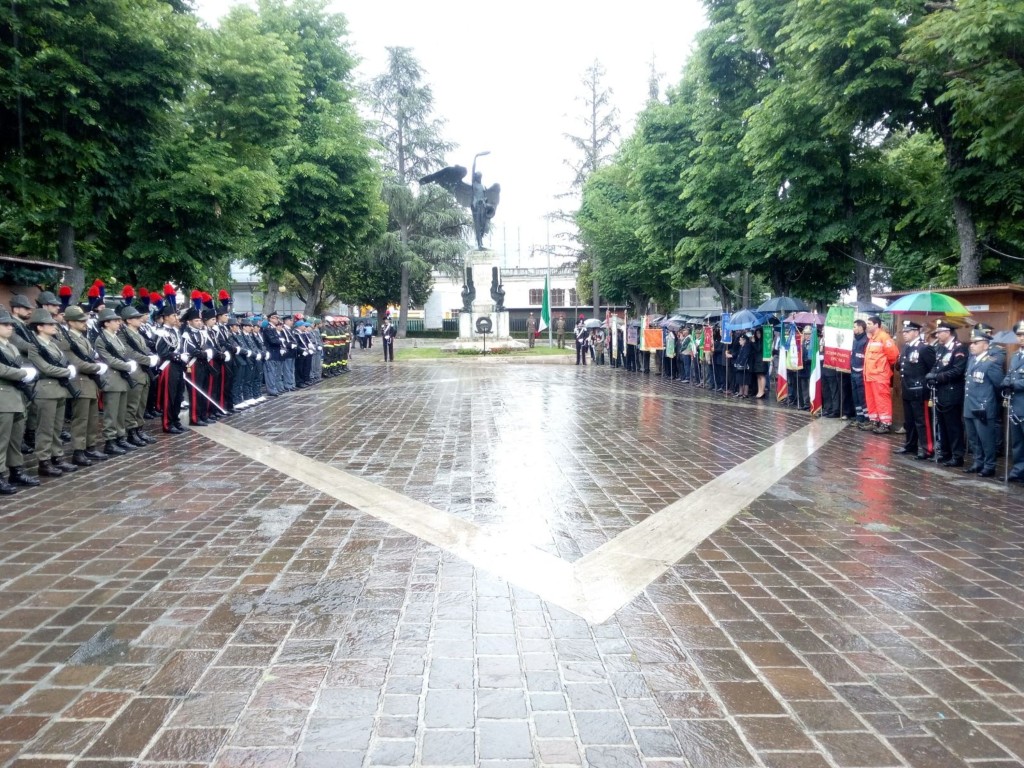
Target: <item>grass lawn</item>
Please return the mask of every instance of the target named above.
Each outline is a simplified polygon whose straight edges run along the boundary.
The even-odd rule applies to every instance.
[[[406,360],[449,359],[453,358],[470,359],[481,356],[475,354],[448,352],[436,347],[426,347],[414,348],[410,346],[401,346],[396,344],[395,356],[397,361]],[[566,356],[574,354],[574,350],[553,348],[537,346],[532,349],[515,350],[501,353],[495,357],[545,357],[555,355],[561,355]],[[488,351],[488,357],[492,353]]]

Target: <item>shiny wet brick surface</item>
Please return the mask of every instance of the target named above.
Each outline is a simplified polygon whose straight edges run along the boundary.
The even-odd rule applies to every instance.
[[[761,766],[1018,766],[1024,756],[1024,493],[888,455],[895,441],[848,430],[835,438],[604,624],[597,626],[193,432],[0,502],[0,763],[21,766],[332,766],[420,765]],[[229,424],[572,561],[806,424],[807,416],[592,367],[469,363],[384,366],[357,361],[352,374],[230,419]]]

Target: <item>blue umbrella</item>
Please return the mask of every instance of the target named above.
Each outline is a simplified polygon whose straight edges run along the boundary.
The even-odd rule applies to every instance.
[[[753,310],[744,309],[731,316],[730,320],[727,324],[728,330],[743,330],[763,325],[763,316]]]

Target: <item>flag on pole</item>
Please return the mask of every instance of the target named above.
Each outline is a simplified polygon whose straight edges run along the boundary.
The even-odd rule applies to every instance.
[[[810,398],[811,398],[810,409],[811,414],[816,416],[820,414],[822,409],[822,394],[821,365],[819,358],[819,339],[816,327],[812,327],[810,344],[811,348],[810,353],[811,359],[810,363],[811,367],[809,382]]]
[[[781,402],[787,399],[788,395],[788,369],[787,360],[790,337],[786,337],[785,329],[781,328],[778,336],[779,348],[777,376],[777,401]]]
[[[550,323],[549,280],[549,276],[546,274],[542,302],[542,306],[538,328],[538,333],[542,332],[549,327]]]

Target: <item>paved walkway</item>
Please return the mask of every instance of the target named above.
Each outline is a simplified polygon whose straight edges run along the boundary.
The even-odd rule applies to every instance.
[[[0,502],[0,764],[20,766],[506,766],[877,767],[1019,766],[1024,762],[1024,493],[889,454],[894,442],[827,420],[600,368],[463,361],[391,366],[358,360],[351,374],[204,430],[197,430]]]

